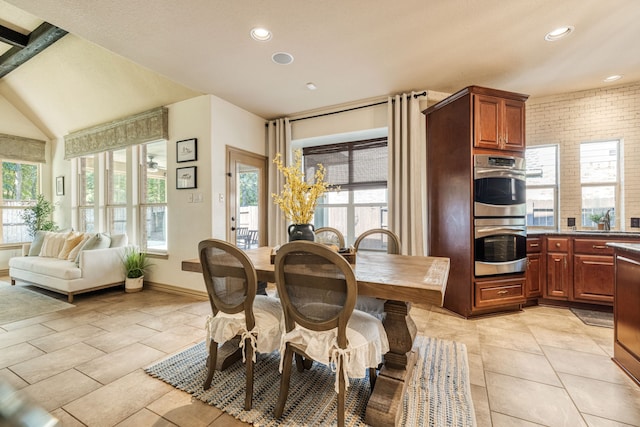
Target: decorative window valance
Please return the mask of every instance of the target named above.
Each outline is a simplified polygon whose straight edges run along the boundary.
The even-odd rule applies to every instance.
[[[125,147],[164,139],[168,139],[168,110],[162,106],[148,111],[72,133],[65,137],[65,159],[117,149]]]
[[[45,151],[46,141],[11,135],[5,134],[0,134],[0,158],[13,160],[34,162],[41,163],[45,163]]]

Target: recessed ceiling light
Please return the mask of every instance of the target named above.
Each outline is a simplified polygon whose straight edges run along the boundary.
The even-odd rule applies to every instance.
[[[622,78],[622,75],[613,75],[606,77],[603,81],[608,83],[611,82],[616,81]]]
[[[259,41],[267,41],[271,39],[272,35],[270,31],[264,28],[258,27],[256,27],[251,30],[250,34],[253,39]]]
[[[284,52],[277,52],[272,55],[272,60],[276,63],[282,65],[286,65],[292,63],[294,59],[292,55],[288,53]]]
[[[545,35],[545,40],[550,41],[554,41],[558,40],[567,36],[571,33],[573,32],[574,28],[573,26],[562,26],[564,27],[559,27],[553,30]]]
[[[310,90],[316,90],[317,88],[317,86],[312,82],[308,82],[306,85],[306,87]]]

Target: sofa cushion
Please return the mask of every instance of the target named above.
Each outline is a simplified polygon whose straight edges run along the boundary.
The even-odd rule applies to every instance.
[[[66,280],[70,280],[77,279],[82,277],[82,273],[75,263],[65,260],[61,260],[56,258],[46,257],[12,257],[9,262],[10,267],[50,276]]]
[[[64,245],[64,243],[70,232],[62,233],[51,232],[47,232],[47,234],[45,235],[41,250],[39,254],[40,257],[52,257],[57,258]]]
[[[122,247],[127,246],[128,242],[128,238],[127,234],[114,234],[110,236],[111,240],[110,246],[111,248],[118,247]]]
[[[34,238],[29,249],[28,256],[38,256],[41,250],[44,241],[45,235],[49,232],[45,231],[39,230],[35,232],[35,234]]]
[[[98,233],[93,235],[90,239],[88,239],[81,249],[81,251],[99,249],[105,249],[110,247],[111,242],[111,238],[107,234],[103,233]]]
[[[84,233],[73,233],[73,232],[68,235],[60,252],[58,256],[59,259],[67,259],[71,251],[82,241],[84,237]]]
[[[70,251],[67,257],[67,260],[70,261],[75,262],[77,257],[83,246],[92,236],[92,234],[90,233],[84,233],[82,236],[82,240]]]

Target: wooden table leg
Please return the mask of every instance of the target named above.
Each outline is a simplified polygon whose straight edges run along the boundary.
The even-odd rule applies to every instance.
[[[374,426],[394,426],[398,425],[402,410],[403,397],[417,359],[417,353],[412,350],[414,340],[417,334],[417,328],[409,313],[411,307],[410,303],[402,301],[393,301],[389,300],[385,304],[386,317],[383,323],[389,339],[390,350],[385,356],[385,363],[378,375],[374,389],[369,399],[365,415],[365,423]]]

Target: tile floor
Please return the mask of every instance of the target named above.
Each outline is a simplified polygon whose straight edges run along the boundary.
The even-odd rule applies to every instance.
[[[204,320],[210,309],[207,301],[150,290],[130,295],[117,289],[77,296],[73,308],[21,321],[0,325],[0,378],[60,419],[65,426],[230,426],[243,424],[215,408],[191,399],[189,395],[145,374],[141,369],[157,360],[191,345],[204,338]],[[532,307],[520,312],[467,321],[435,307],[413,307],[412,314],[421,334],[464,342],[468,348],[473,398],[479,427],[490,426],[640,426],[640,389],[611,360],[613,330],[585,325],[567,309],[546,307]]]

